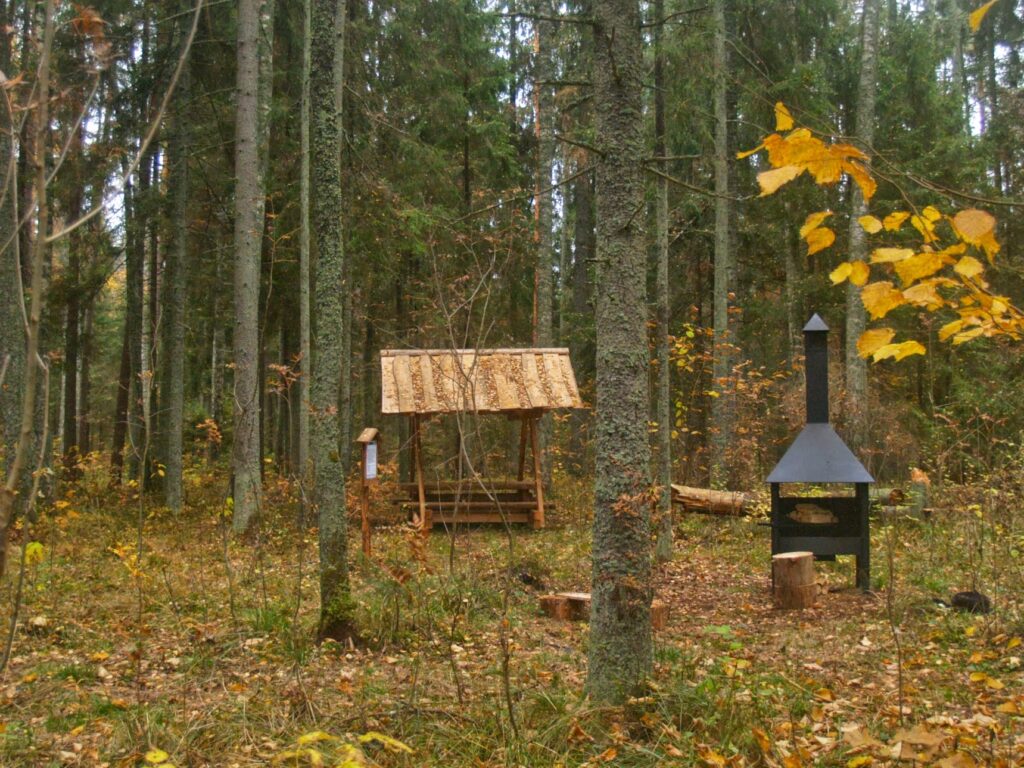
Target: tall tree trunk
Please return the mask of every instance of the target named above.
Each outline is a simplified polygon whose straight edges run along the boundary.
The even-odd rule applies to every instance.
[[[30,305],[28,316],[25,367],[22,388],[22,404],[18,441],[13,455],[7,463],[5,482],[0,491],[0,579],[5,574],[8,537],[13,517],[16,496],[21,483],[21,476],[29,465],[31,447],[36,424],[39,365],[39,335],[45,290],[44,279],[44,263],[48,253],[49,217],[47,190],[47,150],[49,143],[50,58],[54,34],[54,0],[46,0],[43,23],[43,32],[36,88],[37,102],[34,113],[34,195],[36,207],[36,233],[31,260]]]
[[[714,30],[714,83],[713,87],[714,117],[715,234],[713,308],[714,337],[712,376],[712,391],[716,393],[711,402],[710,455],[711,483],[713,487],[725,487],[728,482],[728,463],[727,452],[732,429],[733,401],[730,384],[733,340],[730,335],[729,308],[730,278],[732,254],[732,206],[729,197],[729,139],[727,91],[729,62],[726,46],[726,0],[713,0],[712,7]]]
[[[148,167],[144,163],[139,172],[139,193],[131,195],[131,216],[128,221],[128,241],[126,251],[126,331],[129,349],[129,399],[127,416],[128,428],[128,477],[141,482],[141,462],[144,437],[146,392],[143,385],[144,361],[143,350],[144,334],[145,256],[145,228],[144,199],[148,182]]]
[[[343,327],[345,331],[342,335],[342,368],[344,372],[341,379],[338,405],[340,417],[339,449],[343,472],[347,475],[350,466],[352,438],[352,390],[351,367],[352,288],[351,265],[347,259],[343,259],[343,293]],[[347,32],[348,0],[336,0],[335,32],[336,38],[334,69],[334,79],[335,97],[338,111],[339,157],[347,155],[344,129],[348,122],[346,115],[346,102],[344,98],[345,46],[345,36]]]
[[[174,96],[175,110],[168,145],[171,233],[171,242],[166,254],[162,317],[164,383],[162,396],[163,430],[163,460],[165,465],[164,498],[166,506],[176,513],[182,505],[184,390],[185,316],[188,244],[188,162],[189,146],[188,111],[190,96],[190,69],[186,60]],[[182,14],[178,20],[178,44],[183,53],[187,40],[187,18]]]
[[[310,446],[309,399],[311,379],[310,314],[310,89],[310,49],[312,0],[303,0],[302,77],[302,102],[300,120],[300,186],[299,329],[300,374],[294,408],[297,412],[297,475],[307,488],[311,479],[309,471]]]
[[[65,300],[63,422],[62,427],[62,450],[65,476],[72,480],[77,476],[79,455],[78,442],[78,371],[80,355],[81,287],[82,258],[85,247],[84,227],[78,227],[69,235],[67,253],[68,262],[63,278]],[[72,180],[67,192],[65,213],[68,221],[75,221],[81,216],[84,183],[82,149],[82,134],[80,128],[71,135],[66,163]],[[71,109],[76,114],[81,107],[72,100]]]
[[[127,434],[127,425],[131,370],[128,326],[126,320],[122,335],[122,346],[113,421],[112,443],[110,465],[111,481],[112,485],[121,485],[123,475],[125,438]]]
[[[590,271],[596,257],[594,210],[594,186],[592,173],[586,173],[576,179],[573,186],[574,222],[574,251],[572,301],[574,321],[570,352],[574,367],[581,385],[586,386],[593,382],[594,364],[592,290]],[[591,416],[588,410],[574,410],[570,416],[572,425],[571,452],[575,459],[574,466],[579,474],[587,474],[587,437]]]
[[[855,448],[861,447],[866,439],[867,377],[867,362],[859,355],[856,344],[866,327],[866,317],[858,286],[847,285],[846,341],[846,381],[847,397],[846,410],[850,419],[851,428],[848,438]],[[855,121],[856,141],[868,151],[873,143],[878,43],[878,0],[864,0],[860,74],[859,78]],[[865,261],[867,257],[867,245],[865,233],[858,220],[867,213],[867,207],[859,186],[852,183],[849,231],[849,253],[851,261]]]
[[[96,296],[95,291],[90,290],[85,297],[86,301],[82,309],[81,356],[79,383],[78,442],[78,450],[83,457],[91,452],[91,426],[89,416],[89,406],[91,394],[91,365],[95,355],[94,318],[95,312],[94,308]]]
[[[11,132],[15,125],[14,117],[8,109],[8,100],[3,100],[0,104],[0,212],[0,285],[7,287],[0,293],[0,370],[5,370],[0,387],[0,450],[3,456],[2,467],[6,470],[13,460],[19,436],[23,378],[25,370],[25,329],[22,313],[23,295],[19,248],[21,241],[17,231],[18,212],[17,205],[19,189],[14,184],[17,166]],[[12,33],[4,6],[0,11],[0,71],[10,74]]]
[[[343,57],[343,35],[338,36],[338,13],[344,18],[344,4],[338,0],[313,0],[311,35],[310,102],[311,112],[312,221],[318,249],[316,280],[317,353],[313,369],[311,397],[312,423],[311,445],[315,466],[315,494],[319,526],[321,607],[318,637],[344,639],[353,632],[353,605],[349,586],[347,552],[347,527],[344,476],[340,455],[340,422],[338,410],[341,377],[349,374],[343,355],[343,336],[350,330],[344,326],[344,268],[340,150],[340,110],[336,62]]]
[[[655,554],[657,559],[663,562],[672,558],[673,530],[671,488],[671,440],[672,406],[670,392],[669,337],[670,304],[669,283],[668,198],[667,178],[658,175],[656,182],[655,221],[656,292],[655,303],[657,374],[656,394],[657,450],[657,483],[660,488],[658,508],[659,521]],[[667,154],[665,135],[665,97],[663,32],[664,0],[654,0],[654,19],[655,155],[663,159]],[[663,173],[667,173],[667,160],[658,160],[658,166]]]
[[[262,242],[264,226],[264,145],[267,139],[269,84],[266,80],[269,64],[262,61],[269,51],[265,41],[272,37],[273,15],[267,13],[268,0],[239,0],[238,21],[238,60],[235,150],[236,193],[235,234],[234,425],[233,467],[234,477],[234,529],[238,532],[246,531],[259,513],[262,500],[260,446],[259,304]]]
[[[795,232],[790,234],[784,253],[785,287],[787,330],[787,349],[789,366],[795,366],[797,360],[802,354],[802,296],[800,291],[801,269],[801,243]]]
[[[554,126],[555,122],[553,90],[551,83],[553,77],[554,23],[540,19],[553,16],[554,12],[550,0],[534,0],[535,22],[534,69],[534,91],[535,135],[537,142],[534,200],[534,238],[535,248],[533,342],[536,347],[551,347],[553,343],[553,273],[554,257],[552,223],[552,202],[551,183],[555,152]],[[551,466],[550,452],[545,449],[551,440],[553,419],[549,413],[540,420],[538,434],[539,449],[543,458],[542,472],[545,482],[550,482]]]
[[[593,563],[588,682],[589,693],[596,702],[623,703],[648,677],[652,661],[651,624],[650,451],[647,432],[648,408],[648,366],[646,316],[639,308],[645,306],[645,252],[642,228],[644,201],[642,166],[644,156],[642,94],[643,67],[639,8],[636,0],[595,0],[594,92],[595,140],[601,152],[597,165],[597,210],[598,264],[596,299],[597,360],[595,507],[593,529]]]

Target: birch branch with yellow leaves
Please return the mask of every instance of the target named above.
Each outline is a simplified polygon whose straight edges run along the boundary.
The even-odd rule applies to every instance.
[[[979,337],[998,337],[1020,340],[1024,334],[1024,312],[1007,297],[996,292],[985,278],[986,265],[993,265],[1001,249],[995,235],[997,220],[985,210],[971,209],[944,212],[932,204],[920,210],[896,210],[881,218],[868,214],[857,220],[866,233],[879,239],[866,261],[844,261],[829,274],[833,284],[839,285],[847,281],[860,288],[860,297],[872,321],[880,321],[902,306],[944,313],[950,318],[939,330],[939,339],[958,345]],[[807,173],[820,186],[832,185],[846,177],[858,185],[866,202],[870,202],[878,187],[865,153],[851,144],[825,141],[806,128],[796,126],[788,109],[781,101],[775,105],[776,130],[752,150],[738,153],[739,160],[764,151],[770,168],[757,175],[762,197],[773,194],[781,187]],[[915,354],[925,354],[925,347],[916,340],[895,341],[897,333],[892,327],[878,326],[867,329],[856,344],[860,355],[876,362],[890,358],[897,361]],[[824,223],[834,214],[828,210],[810,213],[799,231],[810,256],[828,248],[836,241],[835,232]]]

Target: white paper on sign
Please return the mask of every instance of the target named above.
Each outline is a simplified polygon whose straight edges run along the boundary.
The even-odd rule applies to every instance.
[[[371,442],[366,445],[365,479],[369,480],[377,478],[377,442]]]

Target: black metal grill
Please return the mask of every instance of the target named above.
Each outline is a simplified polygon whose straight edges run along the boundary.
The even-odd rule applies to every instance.
[[[805,342],[807,423],[768,477],[767,482],[771,484],[772,512],[772,554],[796,551],[811,551],[818,559],[833,559],[837,555],[856,555],[856,586],[866,590],[870,587],[869,500],[868,485],[875,481],[829,423],[828,365],[827,324],[815,313],[803,329]],[[784,483],[821,484],[853,484],[854,496],[816,496],[782,497],[780,487]]]

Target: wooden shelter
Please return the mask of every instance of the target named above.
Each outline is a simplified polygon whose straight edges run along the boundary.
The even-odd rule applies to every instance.
[[[567,348],[543,348],[535,349],[381,350],[382,413],[408,416],[411,424],[412,478],[401,486],[411,497],[402,503],[413,508],[417,523],[427,532],[436,524],[500,522],[528,523],[536,529],[544,526],[545,505],[537,422],[544,413],[557,408],[583,408]],[[432,416],[462,413],[503,415],[521,421],[517,479],[487,479],[475,476],[458,480],[425,481],[421,438],[423,423]],[[526,476],[528,446],[532,457],[531,477]]]

